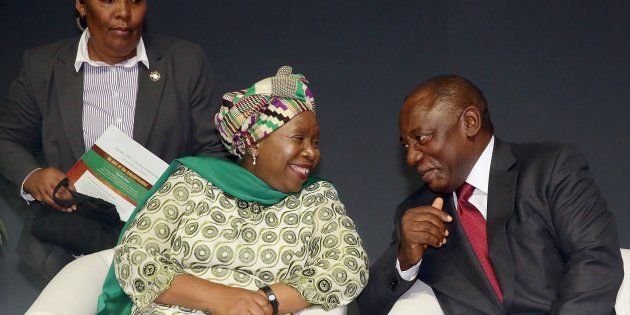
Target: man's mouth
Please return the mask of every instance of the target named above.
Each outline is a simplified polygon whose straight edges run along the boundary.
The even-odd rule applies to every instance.
[[[418,171],[421,176],[423,181],[427,182],[435,173],[438,169],[438,168],[433,167],[423,170],[418,170]]]

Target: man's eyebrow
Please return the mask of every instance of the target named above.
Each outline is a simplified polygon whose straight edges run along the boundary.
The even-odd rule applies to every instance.
[[[432,131],[425,129],[421,128],[423,127],[418,127],[411,130],[410,131],[411,134],[416,134],[431,133]]]

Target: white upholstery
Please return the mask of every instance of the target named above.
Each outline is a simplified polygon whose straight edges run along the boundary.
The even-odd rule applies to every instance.
[[[624,268],[624,278],[619,291],[617,297],[615,308],[617,315],[630,315],[630,249],[621,249],[622,256]]]
[[[415,314],[436,315],[440,315],[444,314],[433,292],[432,288],[423,282],[419,280],[414,283],[412,287],[399,298],[389,313],[390,315]]]
[[[64,315],[95,314],[98,296],[100,295],[102,286],[111,262],[113,258],[114,250],[111,249],[80,257],[63,268],[47,285],[33,304],[26,313],[29,315]]]
[[[89,255],[81,257],[72,262],[62,269],[44,289],[25,315],[72,315],[95,314],[98,296],[100,295],[103,283],[114,255],[114,248]],[[328,312],[324,311],[320,308],[308,309],[295,314],[304,315],[346,315],[346,307],[344,306],[332,310]]]
[[[414,285],[405,293],[397,301],[389,314],[392,315],[421,314],[430,315],[442,315],[443,313],[434,294],[432,289],[427,285],[421,281],[416,281]],[[618,293],[615,308],[617,315],[630,315],[630,249],[621,249],[624,269],[624,279]]]

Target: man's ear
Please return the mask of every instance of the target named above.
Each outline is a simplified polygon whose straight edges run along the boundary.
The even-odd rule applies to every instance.
[[[481,115],[478,109],[474,105],[466,108],[462,114],[462,122],[464,126],[466,135],[469,137],[473,137],[477,135],[481,128]]]

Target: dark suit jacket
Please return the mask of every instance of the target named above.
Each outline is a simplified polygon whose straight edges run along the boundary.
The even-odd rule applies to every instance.
[[[487,224],[489,255],[504,297],[504,304],[499,303],[461,227],[451,194],[441,196],[445,199],[445,209],[455,220],[447,226],[449,233],[446,244],[440,248],[428,248],[424,254],[418,277],[432,287],[442,309],[449,314],[611,314],[623,276],[623,270],[613,215],[608,210],[590,174],[585,160],[568,147],[550,144],[510,144],[496,139],[491,165],[489,184]],[[402,279],[395,268],[400,237],[400,219],[408,208],[430,204],[437,196],[424,185],[400,205],[396,214],[393,241],[388,249],[371,268],[369,283],[357,301],[362,314],[387,314],[399,297],[412,286],[413,282]]]
[[[83,92],[83,68],[77,73],[73,67],[79,40],[75,38],[61,41],[41,47],[27,50],[23,58],[23,67],[19,76],[11,85],[7,101],[0,110],[0,173],[18,186],[31,171],[39,167],[51,166],[67,172],[85,151],[82,126]],[[139,74],[133,138],[167,163],[178,157],[195,154],[212,155],[224,155],[224,150],[214,130],[213,117],[220,102],[214,100],[214,80],[203,52],[199,46],[185,41],[159,36],[143,36],[150,67],[148,71],[143,64],[139,64]],[[30,249],[19,252],[29,260],[35,260],[38,269],[47,263],[49,248]],[[149,79],[149,72],[158,71],[162,77],[157,81]],[[43,156],[44,166],[38,162],[37,155]]]

